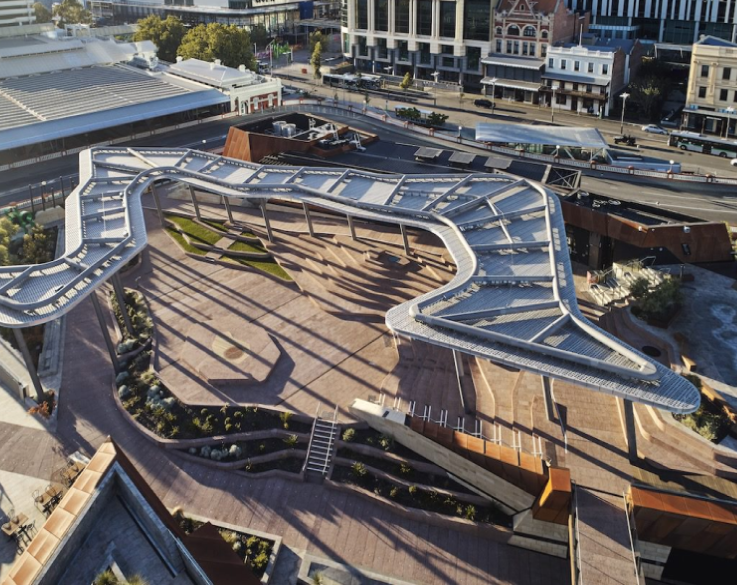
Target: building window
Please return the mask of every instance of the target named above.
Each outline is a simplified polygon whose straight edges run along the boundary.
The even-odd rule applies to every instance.
[[[454,54],[454,47],[451,45],[441,45],[441,54],[452,55]]]
[[[510,25],[507,30],[507,34],[510,36],[519,36],[520,34],[519,27],[515,25]]]
[[[440,1],[440,37],[454,38],[456,33],[456,3],[448,1]]]
[[[452,57],[443,57],[442,60],[442,66],[449,69],[454,69],[455,67],[455,59]]]
[[[532,26],[526,26],[524,29],[523,33],[525,37],[535,37],[537,34],[537,30]]]
[[[496,42],[496,52],[498,53],[502,53],[502,41],[501,39],[497,39]]]
[[[368,50],[367,41],[365,35],[357,37],[358,44],[358,48],[359,56],[363,57],[368,56]]]
[[[407,34],[409,31],[410,18],[409,14],[410,4],[409,0],[395,0],[395,32]]]
[[[488,41],[490,36],[490,19],[492,12],[490,9],[489,0],[466,0],[464,6],[464,33],[463,38],[467,40],[473,40]]]
[[[375,30],[384,32],[388,31],[388,18],[389,8],[388,4],[389,0],[374,0],[374,12]]]
[[[432,57],[430,51],[430,43],[418,43],[418,47],[420,52],[419,62],[426,65],[431,64]]]
[[[708,77],[709,73],[709,66],[707,65],[702,65],[701,68],[701,72],[700,76],[703,78]]]
[[[727,101],[728,97],[728,90],[726,89],[721,89],[720,92],[720,98],[719,96],[720,101]]]
[[[588,84],[586,86],[586,92],[588,93],[592,93],[592,85]]]
[[[722,73],[722,79],[725,80],[730,80],[731,76],[731,68],[727,67],[724,67]]]
[[[467,47],[467,69],[470,70],[478,71],[480,65],[481,55],[481,48],[477,47]]]
[[[548,39],[548,31],[544,30],[543,30],[541,34],[541,38],[544,39]]]
[[[432,5],[432,0],[419,0],[417,3],[416,34],[422,36],[432,36],[432,12],[433,14]]]
[[[388,58],[387,39],[385,38],[377,38],[377,58],[384,59]]]
[[[594,64],[591,62],[590,61],[587,65],[588,74],[589,73],[594,73]]]
[[[518,41],[514,41],[513,44],[513,54],[518,55],[520,54],[520,42]]]
[[[553,67],[554,69],[554,60],[553,58],[549,58],[548,61],[548,68],[552,69]]]
[[[529,52],[530,56],[536,56],[536,44],[534,43],[530,43],[529,46],[530,47]]]
[[[360,30],[366,30],[368,27],[368,0],[357,0],[356,5],[356,28]]]
[[[398,41],[397,43],[398,55],[398,59],[402,61],[409,61],[408,41]]]
[[[541,57],[545,58],[547,53],[547,45],[543,44],[542,46],[541,44]]]
[[[706,96],[706,89],[708,89],[704,86],[700,86],[699,88],[698,86],[698,97],[701,98],[705,98]]]
[[[502,27],[496,27],[496,35],[501,36],[503,35],[503,31]]]
[[[528,44],[527,42],[523,42],[522,45],[522,55],[527,56],[528,54]]]
[[[609,71],[609,65],[607,64],[603,64],[602,67],[602,73],[603,75],[607,75]]]
[[[576,83],[572,83],[572,90],[574,91],[578,91],[578,84]]]
[[[567,64],[565,59],[561,59],[560,64],[560,69],[562,70],[566,70],[566,66]]]
[[[512,41],[507,41],[506,44],[506,53],[508,54],[512,54]]]
[[[574,61],[574,71],[578,72],[579,70],[580,72],[580,61]]]

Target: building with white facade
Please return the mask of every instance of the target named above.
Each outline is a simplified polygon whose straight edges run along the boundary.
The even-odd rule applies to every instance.
[[[343,0],[342,33],[344,54],[353,61],[358,70],[403,75],[408,72],[418,79],[433,79],[433,73],[437,71],[439,80],[480,88],[483,73],[481,58],[489,53],[492,34],[493,10],[497,0]]]
[[[641,59],[639,42],[634,41],[606,39],[591,45],[569,45],[550,47],[547,54],[545,71],[542,75],[544,84],[540,91],[546,94],[545,101],[556,109],[607,116],[617,94],[626,87],[632,74],[637,68]]]
[[[719,38],[735,41],[737,14],[737,3],[726,0],[567,0],[569,7],[577,11],[591,11],[591,30],[596,32],[602,37],[625,39],[645,39],[658,42],[689,45],[697,41],[700,35],[712,35]]]
[[[703,133],[717,134],[724,137],[734,136],[736,132],[737,115],[737,44],[712,37],[704,37],[694,44],[693,49],[687,90],[686,105],[683,111],[683,127]]]
[[[3,0],[0,3],[0,27],[23,25],[33,24],[35,21],[35,14],[32,6],[34,0]]]
[[[215,88],[230,97],[230,111],[236,111],[242,115],[281,105],[281,80],[277,78],[268,78],[248,70],[242,65],[237,69],[222,65],[220,61],[208,62],[197,59],[190,59],[184,60],[177,56],[177,62],[168,67],[168,71],[176,76],[192,80]]]

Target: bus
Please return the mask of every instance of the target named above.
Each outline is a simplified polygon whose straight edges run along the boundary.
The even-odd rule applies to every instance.
[[[718,156],[725,158],[737,158],[737,141],[708,136],[694,132],[685,132],[674,132],[670,134],[668,143],[671,146],[677,147],[683,150],[693,151]]]
[[[360,75],[348,74],[324,74],[322,80],[323,84],[335,87],[341,87],[349,89],[377,90],[381,88],[381,76],[364,74]]]

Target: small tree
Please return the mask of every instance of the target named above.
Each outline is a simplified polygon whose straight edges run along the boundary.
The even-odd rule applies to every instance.
[[[321,31],[315,31],[309,35],[308,40],[309,38],[309,49],[311,53],[314,53],[315,48],[318,43],[323,47],[326,45],[327,40]]]
[[[62,0],[62,2],[54,7],[54,16],[59,18],[58,25],[61,29],[67,24],[91,24],[93,20],[91,12],[85,9],[81,3],[77,0]]]
[[[630,293],[634,299],[638,300],[644,297],[648,293],[649,289],[649,282],[645,277],[639,277],[634,280],[630,286]]]
[[[412,77],[411,75],[408,71],[404,76],[400,84],[400,88],[405,91],[411,86],[412,82]]]
[[[23,240],[23,260],[29,264],[39,264],[49,262],[52,258],[49,239],[43,227],[39,225],[35,225],[29,233],[24,235]]]
[[[316,79],[320,79],[321,75],[320,71],[321,67],[322,47],[322,43],[319,42],[315,43],[310,62],[312,66],[313,70],[313,77]]]
[[[51,22],[52,16],[51,12],[47,9],[45,5],[40,2],[33,3],[33,11],[34,9],[36,23],[40,24],[47,23]]]

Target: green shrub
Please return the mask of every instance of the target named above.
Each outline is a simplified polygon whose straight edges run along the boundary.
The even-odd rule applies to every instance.
[[[413,497],[416,497],[418,493],[418,489],[417,486],[413,485],[410,485],[408,489],[409,494]]]
[[[394,444],[394,440],[390,437],[382,434],[379,438],[379,444],[385,451],[389,451],[393,448]]]
[[[399,467],[399,471],[401,475],[410,475],[413,470],[411,466],[405,463],[401,463]]]
[[[342,440],[345,442],[350,442],[354,440],[356,433],[355,429],[351,428],[348,428],[343,432],[342,436]]]
[[[464,513],[465,518],[472,521],[475,520],[477,512],[475,506],[471,505],[473,504],[468,504],[465,508],[465,515]]]
[[[630,294],[634,299],[638,300],[644,297],[648,292],[650,287],[649,282],[646,278],[642,277],[637,277],[630,286]]]
[[[279,417],[283,425],[284,430],[289,428],[289,421],[292,417],[294,413],[288,412],[283,412],[281,413],[280,413]]]
[[[352,472],[355,476],[359,478],[363,478],[367,476],[368,472],[367,468],[363,463],[359,462],[354,462],[351,467]]]
[[[291,450],[297,446],[298,442],[298,438],[297,436],[292,434],[282,440]]]

